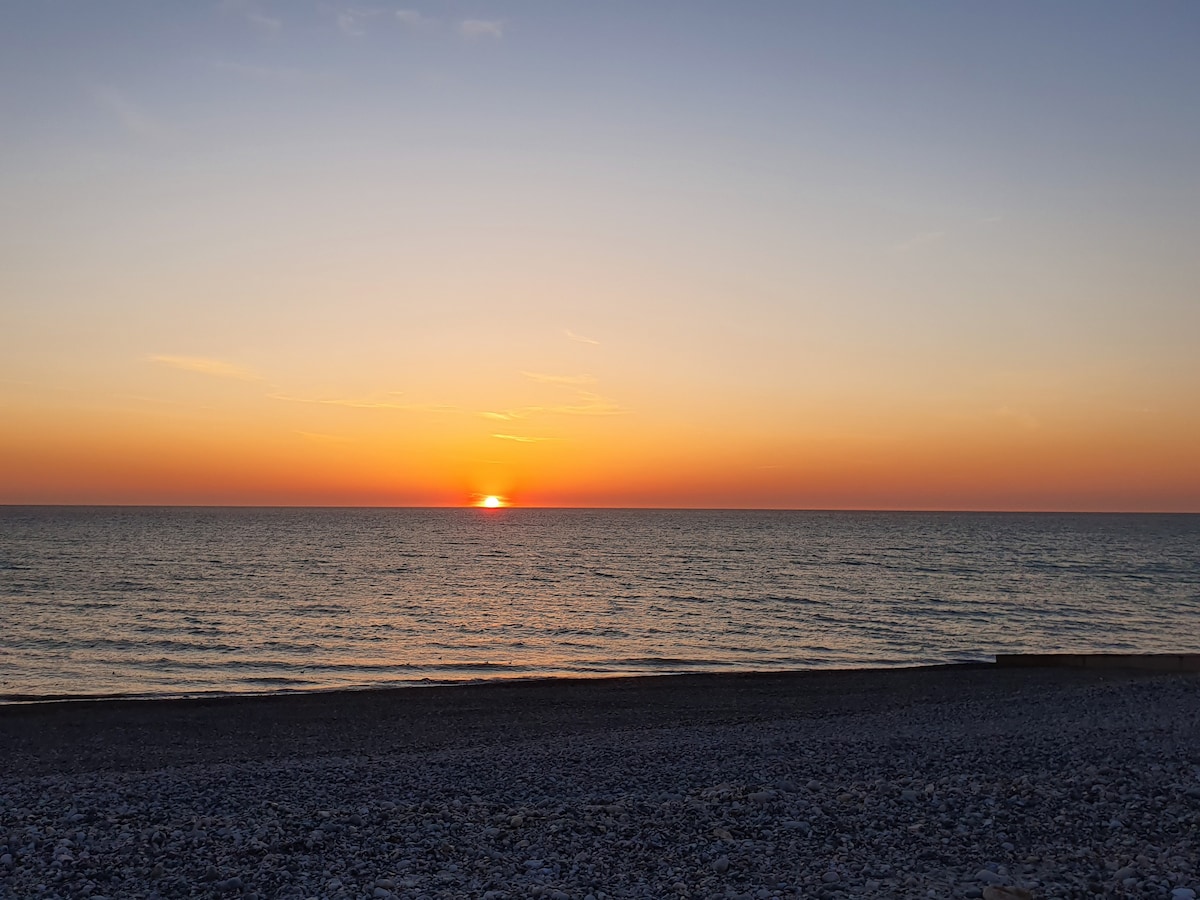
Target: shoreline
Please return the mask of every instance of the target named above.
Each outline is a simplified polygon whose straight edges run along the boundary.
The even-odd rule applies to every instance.
[[[801,675],[876,672],[900,670],[995,667],[993,660],[963,660],[937,663],[899,663],[894,665],[769,669],[726,669],[710,671],[615,673],[556,675],[531,675],[503,677],[451,679],[441,680],[426,678],[410,681],[328,687],[224,691],[216,689],[174,693],[166,692],[74,694],[0,694],[0,715],[7,706],[28,707],[117,702],[142,702],[217,701],[375,692],[385,693],[399,691],[529,684],[538,685],[582,685],[600,682],[674,678],[719,678],[792,677]]]
[[[997,653],[989,660],[958,660],[943,662],[808,668],[768,669],[727,669],[704,671],[645,673],[610,673],[558,675],[543,675],[437,680],[426,678],[411,681],[331,687],[223,691],[212,690],[172,693],[22,694],[0,694],[0,711],[10,706],[30,707],[53,705],[117,702],[161,702],[223,700],[320,695],[523,684],[585,684],[609,681],[668,678],[785,677],[819,674],[829,675],[904,670],[1006,668],[1079,668],[1155,672],[1200,672],[1200,652],[1179,651],[1151,653],[1111,652]]]

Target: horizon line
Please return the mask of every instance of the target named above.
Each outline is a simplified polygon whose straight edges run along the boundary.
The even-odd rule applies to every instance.
[[[1200,515],[1200,510],[1131,510],[1113,509],[1091,510],[1050,508],[1008,509],[987,508],[855,507],[735,507],[605,506],[566,506],[508,505],[488,509],[475,504],[442,505],[329,504],[246,504],[214,503],[16,503],[0,502],[0,509],[25,508],[108,509],[169,509],[320,510],[477,510],[489,514],[523,510],[555,511],[672,512],[757,512],[938,514],[1027,515],[1160,515],[1191,516]]]

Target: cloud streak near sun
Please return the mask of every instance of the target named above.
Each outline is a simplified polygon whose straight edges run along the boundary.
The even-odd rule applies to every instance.
[[[203,357],[158,354],[147,357],[148,361],[182,370],[216,377],[246,381],[260,381],[261,377],[247,368],[221,360]]]
[[[594,376],[586,374],[578,375],[560,375],[521,371],[523,376],[533,381],[540,383],[575,386],[595,384],[597,380]]]
[[[487,411],[480,413],[483,417],[499,421],[521,420],[543,415],[596,416],[606,416],[623,414],[628,410],[613,401],[596,394],[580,392],[577,403],[546,406],[525,406],[499,411]]]
[[[504,440],[522,443],[537,443],[552,440],[551,438],[543,437],[535,437],[496,433],[490,435],[496,439]]]
[[[403,396],[403,392],[387,392],[380,397],[352,398],[326,397],[302,397],[279,393],[269,394],[271,399],[294,403],[322,405],[371,410],[393,410],[427,412],[453,411],[455,407],[445,405],[409,403],[387,398],[397,398]]]

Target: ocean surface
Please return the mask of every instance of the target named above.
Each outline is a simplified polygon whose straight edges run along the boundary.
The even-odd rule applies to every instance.
[[[0,701],[82,695],[178,695],[388,686],[485,679],[885,666],[991,660],[998,651],[1200,651],[1200,515],[1139,515],[438,509],[311,509],[0,507]]]

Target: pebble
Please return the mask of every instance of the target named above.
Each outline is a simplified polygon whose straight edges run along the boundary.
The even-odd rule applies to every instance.
[[[983,900],[1033,900],[1033,896],[1031,892],[1023,888],[1015,886],[988,886],[982,890],[982,896]]]
[[[0,896],[58,898],[213,896],[355,898],[642,900],[650,898],[961,897],[991,900],[1100,896],[1195,900],[1200,877],[1195,838],[1200,806],[1187,792],[1198,780],[1195,746],[1200,746],[1200,681],[1193,678],[1113,680],[1109,682],[935,703],[919,698],[891,711],[700,726],[667,724],[607,733],[562,734],[544,744],[503,735],[418,758],[408,751],[351,759],[323,756],[37,776],[0,775]]]

